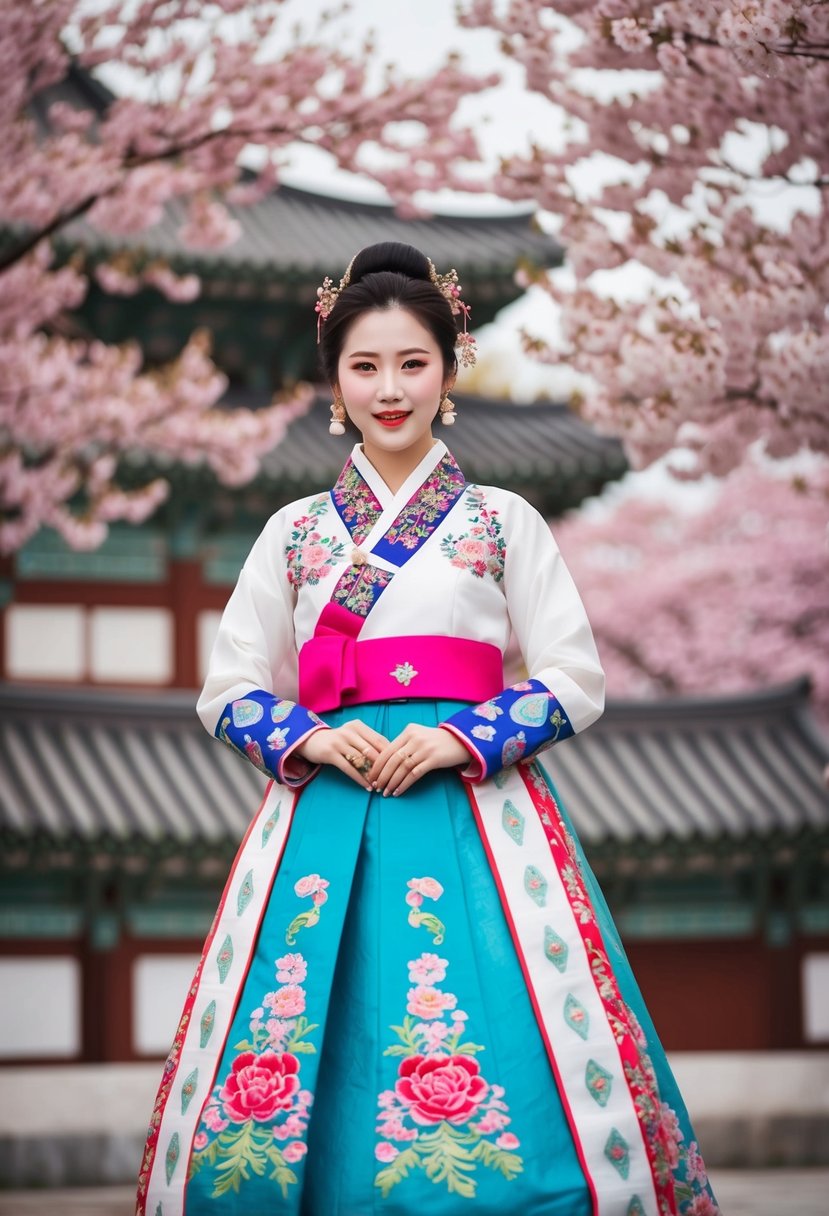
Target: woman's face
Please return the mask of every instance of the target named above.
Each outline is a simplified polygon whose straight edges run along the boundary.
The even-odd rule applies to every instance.
[[[366,446],[397,453],[424,446],[427,436],[431,447],[431,428],[445,384],[449,388],[454,377],[447,380],[440,350],[434,336],[411,313],[400,307],[366,312],[356,319],[347,332],[338,364],[338,386],[348,415],[362,434]]]

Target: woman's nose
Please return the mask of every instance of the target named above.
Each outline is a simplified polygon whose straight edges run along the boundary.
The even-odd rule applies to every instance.
[[[402,396],[402,392],[399,387],[395,373],[391,370],[382,375],[377,393],[379,399],[383,401],[396,401],[400,400]]]

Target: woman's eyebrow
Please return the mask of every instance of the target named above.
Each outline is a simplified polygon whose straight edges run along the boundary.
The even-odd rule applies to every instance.
[[[415,354],[422,354],[427,355],[431,353],[421,348],[411,348],[397,352],[398,357]],[[347,358],[365,357],[376,358],[380,357],[378,352],[364,351],[357,351],[351,353]]]

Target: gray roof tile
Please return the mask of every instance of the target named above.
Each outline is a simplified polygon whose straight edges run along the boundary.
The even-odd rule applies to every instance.
[[[805,680],[758,693],[718,698],[687,698],[657,702],[615,701],[592,728],[542,757],[586,847],[599,849],[658,848],[668,843],[692,846],[829,835],[829,796],[822,773],[829,759],[829,743],[818,733],[808,707],[808,685]],[[108,847],[118,852],[151,854],[160,847],[182,851],[197,843],[211,851],[231,852],[260,800],[265,781],[251,765],[208,736],[195,716],[195,693],[179,691],[154,694],[0,684],[0,767],[7,776],[0,792],[0,841],[9,846],[40,840],[47,849]]]

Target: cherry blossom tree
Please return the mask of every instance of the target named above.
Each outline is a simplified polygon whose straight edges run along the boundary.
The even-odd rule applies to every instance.
[[[630,497],[603,517],[584,512],[562,519],[553,530],[584,600],[607,674],[609,695],[655,697],[688,693],[722,693],[772,685],[807,674],[813,679],[814,702],[825,726],[829,724],[829,538],[826,526],[829,480],[825,467],[807,479],[772,476],[747,462],[722,482],[714,502],[702,511],[679,511],[666,502]]]
[[[231,210],[254,202],[276,187],[292,148],[302,143],[324,149],[341,168],[377,177],[402,206],[417,189],[474,185],[464,178],[464,165],[479,158],[474,136],[453,120],[461,98],[494,82],[492,77],[470,76],[454,55],[426,79],[379,78],[369,43],[353,53],[343,51],[342,13],[327,14],[313,30],[297,27],[282,0],[42,0],[0,6],[0,139],[4,152],[0,204],[0,552],[12,552],[44,524],[54,527],[75,548],[99,545],[112,519],[143,520],[169,490],[163,478],[128,493],[117,486],[118,457],[129,447],[209,464],[226,484],[241,484],[255,473],[260,456],[280,440],[290,420],[310,403],[310,389],[300,387],[288,401],[255,411],[217,407],[227,382],[211,361],[208,336],[196,333],[168,367],[146,369],[137,343],[113,347],[80,335],[68,316],[84,299],[92,274],[106,292],[128,294],[150,284],[173,300],[193,299],[200,287],[195,275],[177,276],[164,264],[120,257],[94,267],[82,250],[67,260],[58,259],[53,243],[74,220],[111,234],[139,233],[157,222],[172,199],[187,204],[180,241],[191,248],[217,249],[235,240],[240,228]],[[119,66],[132,84],[102,115],[55,98],[73,63],[87,72]]]
[[[829,4],[813,0],[469,0],[462,4],[462,25],[496,29],[504,50],[523,68],[527,88],[548,99],[567,117],[562,141],[504,158],[496,187],[508,199],[532,199],[557,219],[571,277],[526,271],[525,281],[540,281],[561,306],[561,337],[527,333],[526,347],[550,362],[568,361],[592,386],[575,400],[586,418],[623,439],[633,463],[640,467],[677,448],[685,452],[673,465],[680,476],[723,475],[738,465],[756,440],[774,458],[800,450],[829,451],[826,385],[829,380],[829,226],[826,203],[829,171]],[[653,276],[645,298],[625,298],[623,282],[637,263]]]

